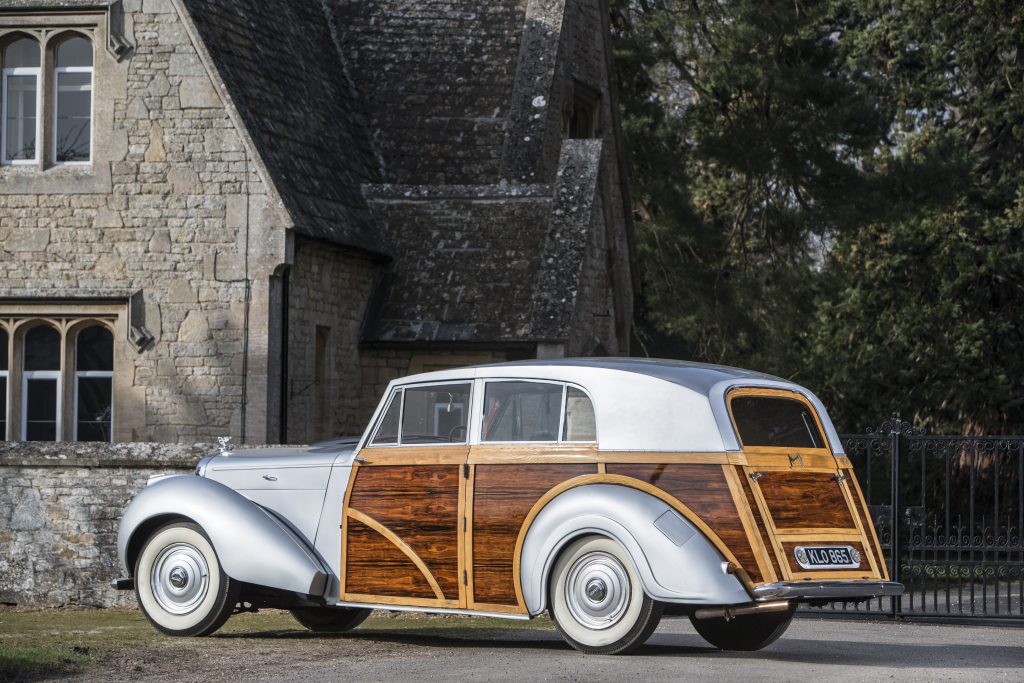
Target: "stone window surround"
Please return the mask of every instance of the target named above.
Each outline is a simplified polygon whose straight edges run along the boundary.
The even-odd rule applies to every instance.
[[[76,366],[75,361],[75,344],[78,331],[97,323],[112,332],[114,339],[114,359],[112,409],[112,431],[116,442],[118,434],[126,431],[121,415],[138,411],[125,410],[131,381],[131,355],[134,351],[127,341],[128,307],[126,303],[51,303],[28,304],[0,305],[0,327],[8,332],[7,435],[0,434],[0,440],[20,441],[22,437],[22,394],[23,340],[27,330],[42,324],[47,324],[55,328],[61,335],[60,401],[59,428],[58,441],[73,441],[75,404],[74,399]]]
[[[115,99],[125,97],[127,66],[109,49],[101,49],[110,44],[108,10],[71,12],[52,10],[18,13],[0,12],[0,45],[12,34],[26,34],[39,41],[41,49],[40,90],[43,105],[40,114],[41,135],[38,142],[36,164],[0,165],[0,194],[101,193],[111,192],[111,162],[123,158],[127,150],[127,136],[114,130],[113,104]],[[53,99],[55,76],[55,46],[70,33],[81,34],[92,42],[94,53],[92,93],[92,146],[91,163],[54,163],[53,158],[54,115]]]

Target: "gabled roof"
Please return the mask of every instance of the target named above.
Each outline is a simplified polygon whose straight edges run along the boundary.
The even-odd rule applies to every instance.
[[[352,83],[348,77],[337,47],[333,20],[324,3],[301,0],[255,0],[247,2],[226,2],[215,0],[180,0],[188,12],[283,201],[298,233],[376,252],[380,251],[359,186],[377,180],[379,171],[370,143],[365,121]]]

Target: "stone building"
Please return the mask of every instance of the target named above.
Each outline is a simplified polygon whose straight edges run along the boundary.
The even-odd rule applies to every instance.
[[[627,354],[632,307],[630,220],[615,96],[609,80],[610,54],[606,0],[115,0],[0,0],[0,162],[0,439],[194,442],[229,433],[250,442],[305,442],[360,430],[387,381],[402,374],[456,365],[539,356]]]

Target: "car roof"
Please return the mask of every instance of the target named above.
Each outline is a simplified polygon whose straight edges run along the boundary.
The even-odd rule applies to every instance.
[[[842,454],[842,446],[822,404],[812,392],[792,382],[767,374],[731,367],[675,360],[613,357],[541,359],[478,365],[417,374],[394,380],[392,386],[486,378],[497,379],[532,379],[575,383],[589,391],[598,414],[600,446],[610,450],[652,450],[739,451],[740,447],[725,401],[726,392],[735,387],[757,387],[787,390],[802,394],[813,404],[821,419],[834,453]]]
[[[606,370],[638,374],[660,379],[686,388],[699,394],[708,395],[714,386],[724,381],[748,379],[788,382],[780,378],[763,373],[726,366],[678,360],[624,357],[589,357],[581,358],[536,359],[476,365],[417,374],[401,378],[399,384],[450,380],[460,376],[465,377],[470,370],[473,377],[527,375],[535,374],[530,370],[561,368],[567,370],[561,374],[565,381],[572,381],[572,377],[577,374],[573,369]]]

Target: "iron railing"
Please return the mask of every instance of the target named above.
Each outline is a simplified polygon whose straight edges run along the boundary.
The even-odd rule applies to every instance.
[[[903,583],[907,592],[899,598],[883,598],[857,604],[834,604],[825,609],[903,617],[978,618],[1024,621],[1024,436],[975,437],[926,435],[896,416],[866,434],[840,436],[864,492],[893,580]]]

